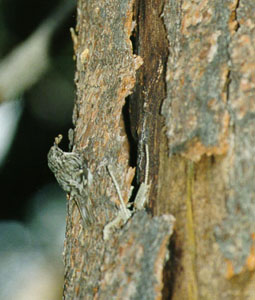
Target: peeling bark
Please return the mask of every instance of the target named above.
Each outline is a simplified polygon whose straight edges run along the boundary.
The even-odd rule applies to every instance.
[[[220,0],[215,1],[135,0],[113,0],[102,2],[78,0],[78,26],[72,33],[77,64],[76,80],[77,94],[73,118],[74,124],[73,150],[79,150],[88,162],[90,181],[87,192],[93,210],[92,225],[84,229],[79,222],[79,213],[74,205],[68,219],[65,249],[65,299],[254,299],[255,239],[255,198],[254,177],[255,141],[254,68],[255,46],[254,22],[255,6],[254,1]],[[147,211],[137,213],[107,241],[103,241],[103,229],[117,214],[120,203],[113,183],[106,169],[107,164],[112,167],[125,203],[129,202],[129,193],[132,183],[136,186],[130,199],[133,199],[144,177],[145,158],[144,149],[146,143],[150,149],[149,178],[152,183]],[[169,245],[174,227],[174,237]],[[170,260],[166,256],[170,248]],[[175,215],[175,225],[171,215]]]
[[[81,153],[88,164],[89,183],[87,187],[86,194],[89,199],[92,224],[84,228],[80,222],[79,213],[74,205],[68,207],[70,211],[67,226],[65,250],[65,274],[64,299],[141,299],[141,294],[150,299],[160,299],[163,286],[163,269],[168,252],[169,239],[173,230],[174,218],[170,216],[164,216],[152,217],[146,212],[135,213],[122,228],[118,229],[108,241],[103,240],[103,228],[116,217],[120,203],[115,187],[107,170],[107,166],[111,165],[125,203],[129,202],[129,194],[135,173],[135,168],[130,166],[130,148],[127,130],[127,126],[124,122],[123,109],[126,97],[132,93],[136,82],[136,72],[143,62],[141,56],[134,54],[130,37],[135,24],[134,15],[134,1],[126,0],[118,1],[114,0],[102,3],[97,1],[78,1],[78,21],[76,29],[72,31],[77,68],[76,77],[77,95],[73,118],[75,128],[71,137],[72,151]],[[143,143],[140,149],[140,157],[144,156],[144,144],[149,144],[149,136],[143,136]],[[88,205],[88,200],[81,199],[81,210]],[[154,161],[153,154],[150,154],[150,163]],[[138,192],[134,189],[133,197]]]

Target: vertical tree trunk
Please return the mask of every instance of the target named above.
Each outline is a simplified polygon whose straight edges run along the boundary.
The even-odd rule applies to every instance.
[[[76,76],[77,94],[73,118],[75,127],[72,152],[79,152],[88,161],[88,183],[85,198],[81,199],[82,210],[85,206],[91,215],[90,225],[83,227],[76,205],[69,205],[65,250],[65,299],[255,299],[254,283],[255,255],[255,174],[255,107],[254,103],[255,39],[255,3],[251,0],[246,1],[228,0],[224,1],[128,0],[90,1],[78,0],[77,37],[73,30],[74,45],[77,68]],[[113,170],[125,203],[129,202],[129,192],[132,182],[135,186],[131,199],[135,198],[138,188],[144,180],[146,159],[149,159],[149,180],[151,184],[147,211],[135,212],[127,222],[115,230],[106,241],[103,237],[104,227],[118,215],[120,200],[107,167]],[[168,214],[176,216],[175,231],[169,247],[174,221]],[[147,144],[149,149],[149,157],[144,153]],[[171,257],[167,260],[168,249]]]

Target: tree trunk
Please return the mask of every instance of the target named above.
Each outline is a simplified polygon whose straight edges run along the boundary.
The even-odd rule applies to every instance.
[[[223,1],[129,0],[89,1],[79,0],[76,33],[72,30],[77,68],[75,79],[77,90],[73,119],[75,127],[73,139],[73,152],[79,152],[87,162],[88,181],[85,198],[81,199],[81,211],[89,211],[90,223],[83,227],[78,209],[73,203],[69,205],[65,249],[65,276],[64,299],[255,299],[255,174],[255,107],[254,103],[255,65],[255,2],[251,0],[244,1],[230,0]],[[145,210],[135,211],[127,221],[113,229],[108,237],[104,238],[104,229],[118,214],[121,204],[113,179],[108,170],[112,170],[125,203],[136,201],[136,195],[145,178],[146,161],[149,163],[149,195]],[[130,200],[129,193],[132,183],[134,187]],[[145,150],[148,145],[149,155]]]

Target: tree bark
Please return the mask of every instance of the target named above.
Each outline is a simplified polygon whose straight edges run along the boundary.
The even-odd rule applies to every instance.
[[[128,0],[90,1],[78,0],[76,32],[73,36],[77,69],[75,77],[77,92],[73,117],[75,127],[73,139],[73,151],[79,150],[87,161],[90,178],[87,192],[91,205],[92,223],[83,229],[78,210],[73,206],[68,218],[65,248],[65,276],[64,299],[255,299],[255,221],[255,187],[254,183],[255,165],[255,107],[254,103],[255,3],[251,0],[244,1],[230,0],[222,1]],[[148,203],[146,211],[137,212],[107,240],[103,240],[103,231],[106,225],[116,217],[121,202],[106,166],[112,167],[125,203],[128,204],[131,185],[135,186],[131,198],[135,197],[138,188],[144,180],[146,159],[149,159],[149,180],[151,184]],[[149,158],[145,154],[146,144],[149,149]],[[81,204],[85,208],[88,202],[85,198]],[[176,221],[173,234],[174,221],[170,214],[174,215]]]

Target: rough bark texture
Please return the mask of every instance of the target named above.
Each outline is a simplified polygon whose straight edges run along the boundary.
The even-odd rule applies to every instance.
[[[175,282],[172,299],[255,299],[254,288],[255,284],[254,271],[255,266],[254,245],[255,220],[254,149],[255,144],[254,135],[254,61],[254,32],[255,24],[254,20],[255,6],[254,1],[166,1],[164,9],[164,18],[169,44],[169,55],[166,74],[167,96],[162,105],[162,112],[165,118],[167,141],[167,148],[162,144],[159,181],[159,199],[166,201],[156,201],[157,211],[171,212],[176,218],[175,261]],[[170,151],[168,160],[163,154],[166,150]]]
[[[255,299],[255,199],[254,175],[255,171],[255,107],[254,103],[255,39],[255,4],[253,0],[242,1],[232,0],[221,1],[131,0],[89,1],[79,0],[78,7],[77,37],[73,32],[77,69],[76,77],[77,93],[74,115],[74,147],[83,153],[93,179],[87,190],[92,206],[93,224],[84,229],[79,224],[79,212],[75,209],[68,220],[65,250],[65,299]],[[113,167],[125,202],[128,203],[128,193],[136,171],[136,186],[144,179],[144,144],[149,145],[150,159],[150,179],[152,183],[149,201],[150,212],[158,217],[152,217],[146,212],[137,213],[106,242],[102,236],[104,226],[116,216],[119,202],[114,185],[106,169],[107,164]],[[160,215],[172,214],[176,217],[175,233],[171,243],[170,260],[164,265],[173,225],[173,218]]]
[[[80,215],[75,205],[71,206],[70,219],[68,217],[65,250],[65,276],[64,299],[141,299],[141,295],[147,299],[160,299],[163,286],[163,269],[168,253],[169,239],[173,230],[174,218],[170,216],[152,217],[145,211],[134,214],[123,228],[119,228],[107,242],[103,240],[103,230],[106,225],[115,218],[120,204],[112,179],[107,171],[108,164],[113,170],[125,203],[128,202],[130,188],[135,174],[135,169],[129,165],[130,159],[130,150],[128,136],[128,129],[123,120],[128,116],[128,112],[123,111],[126,97],[131,94],[136,82],[136,70],[142,65],[143,61],[140,56],[134,55],[130,38],[133,29],[136,24],[134,20],[134,1],[126,0],[102,1],[78,1],[78,21],[76,31],[78,35],[72,30],[77,67],[76,77],[77,93],[73,118],[75,127],[74,134],[71,138],[73,145],[72,152],[82,154],[88,163],[89,182],[86,193],[89,198],[89,206],[91,224],[84,228],[80,222]],[[144,169],[144,146],[149,144],[148,136],[144,135],[140,150],[140,157],[141,169]],[[81,206],[87,207],[88,201],[85,197]],[[150,163],[154,160],[153,154],[150,149]]]

